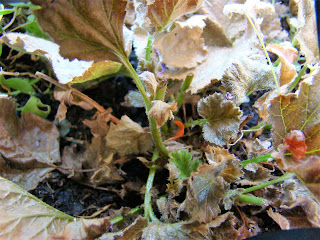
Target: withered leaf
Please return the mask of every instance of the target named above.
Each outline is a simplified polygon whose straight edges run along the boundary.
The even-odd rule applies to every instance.
[[[230,160],[221,163],[217,166],[209,165],[203,165],[199,167],[198,172],[192,173],[188,183],[187,191],[187,195],[186,199],[183,204],[185,210],[189,213],[193,220],[196,220],[200,222],[207,222],[215,218],[221,212],[219,204],[224,197],[226,192],[229,188],[230,183],[234,181],[242,175],[241,167],[238,160]]]
[[[97,112],[96,113],[93,117],[93,120],[84,120],[83,123],[89,127],[92,135],[95,137],[97,137],[106,136],[108,132],[109,127],[107,123],[109,122],[111,118],[111,114],[112,110],[111,107],[104,112],[103,113]]]
[[[59,45],[47,40],[40,38],[35,37],[20,33],[8,33],[3,36],[0,41],[2,41],[10,47],[18,51],[43,56],[48,59],[52,66],[54,72],[59,82],[64,83],[81,83],[104,76],[105,77],[110,77],[118,73],[122,72],[121,64],[117,62],[109,61],[104,61],[97,63],[82,61],[75,59],[71,61],[62,57],[59,53]]]
[[[0,206],[1,210],[0,223],[0,238],[9,240],[20,239],[32,240],[37,239],[41,240],[59,237],[63,237],[63,239],[92,239],[100,236],[102,232],[107,230],[110,224],[106,219],[95,219],[89,220],[81,219],[77,219],[59,211],[37,199],[37,198],[6,179],[0,177]]]
[[[218,93],[214,93],[214,94],[202,99],[198,103],[198,112],[200,116],[208,120],[208,122],[204,124],[203,128],[204,138],[206,140],[217,145],[225,145],[234,134],[237,133],[240,125],[240,119],[242,112],[233,102],[224,98],[222,94]]]
[[[35,115],[29,112],[22,115],[21,119],[19,119],[15,112],[15,105],[12,99],[5,97],[0,97],[0,153],[7,159],[14,163],[28,167],[33,167],[46,165],[51,166],[55,163],[60,162],[60,155],[58,137],[59,139],[59,133],[55,125],[51,122]]]
[[[154,42],[154,48],[160,52],[162,58],[162,62],[168,65],[179,68],[191,68],[195,67],[200,63],[206,58],[207,51],[204,45],[204,40],[201,36],[205,24],[203,20],[204,16],[195,15],[184,22],[175,22],[173,26],[175,28],[167,34],[156,35]]]
[[[234,159],[236,159],[235,155],[234,154],[230,154],[227,149],[225,149],[217,147],[212,147],[208,146],[207,149],[207,151],[205,153],[207,160],[210,165],[217,165],[221,163],[222,162]]]
[[[151,118],[155,118],[157,123],[157,127],[159,128],[163,126],[168,119],[170,120],[174,118],[173,111],[176,111],[177,109],[177,102],[175,102],[171,104],[166,103],[160,100],[155,100],[153,101],[152,102],[152,106],[148,113]]]
[[[151,133],[147,132],[138,124],[133,121],[127,116],[123,116],[118,124],[116,125],[112,123],[110,127],[109,132],[106,137],[106,146],[115,149],[119,154],[121,156],[132,154],[146,153],[151,150],[153,145]]]
[[[253,92],[263,90],[267,90],[275,88],[275,84],[272,72],[270,67],[265,60],[265,56],[258,54],[252,54],[244,58],[240,58],[232,63],[230,67],[226,69],[224,74],[222,78],[222,84],[226,87],[226,91],[230,92],[233,96],[233,100],[238,106],[247,100],[247,95]]]
[[[96,62],[107,60],[121,62],[125,54],[125,46],[123,35],[123,28],[127,1],[121,0],[117,1],[109,0],[99,0],[95,1],[87,0],[70,1],[66,0],[57,0],[53,2],[50,0],[32,0],[32,4],[40,5],[41,9],[34,12],[40,24],[60,46],[61,55],[70,59],[75,58],[88,61],[93,60]]]
[[[297,92],[286,95],[280,95],[272,100],[268,110],[269,112],[268,122],[273,125],[273,138],[275,147],[282,143],[284,137],[292,130],[299,130],[303,132],[306,139],[307,151],[310,151],[320,149],[320,123],[319,119],[320,113],[320,100],[318,96],[320,89],[320,73],[318,68],[313,74],[302,82],[301,83]]]
[[[204,0],[155,0],[151,1],[147,0],[136,0],[135,3],[139,15],[141,15],[136,18],[140,19],[140,25],[150,31],[154,31],[153,29],[160,31],[166,28],[170,24],[184,14],[191,13],[197,10],[201,5]]]

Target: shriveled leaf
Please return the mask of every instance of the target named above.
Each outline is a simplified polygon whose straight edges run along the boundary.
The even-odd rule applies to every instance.
[[[137,10],[138,16],[138,20],[141,26],[145,28],[150,31],[160,31],[166,28],[170,24],[181,16],[190,13],[195,12],[202,4],[203,0],[156,0],[152,1],[146,0],[135,0],[135,6]]]
[[[170,156],[169,162],[173,163],[178,169],[180,171],[179,178],[188,178],[191,174],[192,172],[196,172],[201,162],[199,159],[194,159],[193,160],[192,155],[187,149],[183,149],[178,151],[172,152],[168,155]]]
[[[167,34],[157,35],[154,42],[154,48],[160,52],[162,58],[162,62],[168,65],[179,68],[191,68],[195,67],[200,63],[206,58],[207,51],[204,45],[204,40],[201,36],[205,24],[203,20],[204,16],[197,15],[190,18],[184,22],[177,22],[173,24],[174,29]]]
[[[138,124],[134,122],[127,116],[123,116],[120,121],[117,125],[111,124],[109,131],[106,137],[106,146],[114,149],[122,156],[129,154],[133,154],[146,153],[151,150],[153,144],[151,134],[147,132]]]
[[[251,93],[257,91],[263,90],[267,90],[275,88],[275,84],[272,72],[269,66],[265,60],[265,56],[258,54],[253,54],[249,56],[244,58],[240,58],[232,63],[232,65],[226,69],[224,74],[222,78],[222,84],[226,87],[226,91],[230,92],[233,96],[233,100],[238,106],[247,100],[247,96]]]
[[[122,102],[121,105],[127,107],[133,107],[140,108],[145,107],[145,105],[142,96],[139,91],[137,91],[129,90],[128,94],[124,97],[125,101],[126,102]]]
[[[52,123],[31,113],[22,114],[21,120],[19,119],[15,112],[15,105],[13,101],[6,97],[0,97],[0,153],[7,159],[13,163],[26,166],[41,166],[45,165],[50,166],[54,163],[60,162],[59,143],[58,141],[59,133],[55,125]]]
[[[320,100],[318,96],[320,89],[320,75],[319,70],[315,70],[313,74],[302,82],[301,82],[298,92],[285,95],[281,95],[273,99],[269,108],[269,116],[268,121],[273,127],[273,138],[275,147],[282,143],[284,137],[292,130],[299,130],[303,132],[305,136],[307,148],[307,151],[311,151],[320,149],[320,122],[319,118],[320,110]]]
[[[49,0],[44,1],[40,0],[32,0],[32,4],[40,5],[42,8],[34,13],[43,29],[48,32],[51,37],[61,46],[61,55],[70,59],[75,58],[88,61],[94,60],[96,62],[107,60],[121,62],[125,51],[123,33],[123,28],[127,1],[120,0],[116,2],[111,0],[101,0],[97,1],[83,0],[74,1],[60,0],[53,1]]]
[[[234,154],[230,154],[227,149],[225,149],[217,147],[212,147],[208,146],[207,149],[207,151],[205,153],[207,160],[210,165],[217,165],[223,162],[230,160],[236,159],[235,155]]]
[[[266,48],[268,51],[278,55],[281,61],[280,84],[281,86],[291,82],[296,77],[297,73],[296,74],[296,69],[293,63],[298,60],[298,52],[295,48],[291,47],[282,46],[278,44],[269,44]]]
[[[266,182],[270,179],[271,175],[271,171],[269,169],[265,168],[258,164],[254,163],[250,163],[245,166],[243,170],[244,174],[243,179],[242,179],[239,181],[241,185],[250,185],[248,186],[254,185],[258,185],[262,183]]]
[[[87,61],[80,61],[77,59],[70,61],[62,57],[59,53],[59,45],[47,40],[19,33],[9,33],[0,38],[3,42],[15,50],[32,54],[43,56],[48,59],[51,64],[59,82],[64,83],[80,83],[94,79],[104,76],[106,77],[110,77],[118,73],[122,72],[121,64],[116,62],[110,61],[102,61],[98,63],[95,63]]]
[[[292,130],[287,134],[283,140],[287,150],[291,153],[294,158],[299,159],[303,158],[306,154],[306,151],[307,147],[305,141],[305,137],[302,131],[296,130]]]
[[[317,36],[316,31],[317,31],[315,11],[314,6],[315,6],[314,1],[310,0],[296,0],[291,2],[292,5],[296,5],[297,9],[297,18],[295,22],[294,19],[291,19],[290,24],[298,29],[298,33],[296,34],[295,38],[300,44],[301,53],[305,55],[307,63],[312,63],[319,60],[319,49]]]
[[[242,113],[240,109],[231,101],[224,98],[222,94],[218,93],[214,93],[214,94],[200,100],[198,104],[198,112],[201,117],[205,118],[208,122],[204,124],[203,129],[204,135],[204,139],[208,141],[217,145],[225,145],[234,134],[237,133],[240,125],[240,118]]]
[[[148,71],[145,71],[139,75],[140,78],[145,85],[146,90],[147,94],[150,99],[153,99],[154,94],[155,94],[157,89],[158,83],[156,79],[154,74]]]
[[[108,132],[109,127],[107,123],[110,122],[112,109],[108,108],[104,113],[96,112],[97,113],[93,116],[93,120],[84,120],[83,123],[89,127],[92,135],[95,137],[99,137],[106,136]]]
[[[151,108],[148,113],[151,118],[155,118],[157,123],[157,127],[159,128],[164,125],[167,120],[170,120],[174,118],[173,111],[176,111],[177,109],[177,102],[175,102],[171,104],[166,103],[160,100],[155,100],[151,102],[153,104]]]
[[[183,204],[185,209],[190,215],[192,219],[201,222],[207,222],[215,218],[221,212],[219,204],[224,197],[226,192],[229,188],[230,183],[234,181],[239,177],[242,176],[241,167],[238,160],[229,160],[222,163],[216,166],[210,165],[203,165],[199,167],[198,172],[192,173],[188,184],[187,191],[187,195],[186,199]]]
[[[76,105],[81,107],[86,110],[90,110],[93,109],[93,106],[85,101],[76,96],[73,95],[71,87],[70,90],[66,91],[65,90],[57,89],[54,92],[54,96],[56,100],[60,101],[60,105],[59,105],[57,113],[55,118],[60,122],[66,118],[67,109],[67,105]]]

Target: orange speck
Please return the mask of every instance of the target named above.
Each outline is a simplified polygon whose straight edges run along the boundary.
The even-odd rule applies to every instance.
[[[184,135],[184,128],[185,130],[184,124],[180,121],[175,120],[174,122],[179,128],[175,136],[168,139],[167,141],[169,141],[176,140]]]

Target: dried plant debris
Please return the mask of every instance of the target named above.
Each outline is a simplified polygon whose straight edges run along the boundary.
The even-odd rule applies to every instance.
[[[223,95],[219,93],[214,94],[200,100],[198,104],[198,112],[200,116],[207,120],[203,126],[204,139],[210,142],[221,146],[226,144],[233,135],[237,133],[240,125],[240,118],[242,114],[241,110],[231,101],[226,99]]]

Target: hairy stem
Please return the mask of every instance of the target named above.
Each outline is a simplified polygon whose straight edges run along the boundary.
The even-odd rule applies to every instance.
[[[298,75],[293,82],[289,88],[287,92],[287,94],[291,92],[292,92],[292,91],[296,86],[299,82],[303,74],[304,74],[308,67],[306,63],[300,71]]]
[[[123,56],[122,58],[122,62],[125,66],[133,79],[140,93],[141,94],[145,104],[146,113],[148,117],[149,121],[149,125],[153,138],[154,143],[158,151],[166,157],[169,157],[169,154],[162,140],[160,130],[157,126],[156,119],[149,116],[148,113],[151,107],[151,102],[147,95],[144,87],[141,81],[136,72],[129,61],[127,57]]]
[[[114,218],[110,220],[110,223],[113,225],[118,224],[135,215],[140,212],[143,208],[140,206],[138,206],[130,210],[130,213],[126,216],[119,216]]]
[[[244,202],[249,204],[260,205],[258,206],[263,206],[267,204],[267,201],[263,198],[253,196],[244,194],[242,195],[241,195],[236,199],[239,201]]]
[[[153,35],[148,33],[148,39],[146,49],[145,59],[146,61],[150,61],[151,59],[151,54],[153,42]]]
[[[204,124],[208,123],[208,120],[206,119],[197,119],[199,120],[195,120],[189,123],[185,123],[185,125],[184,123],[185,127],[190,127]]]

